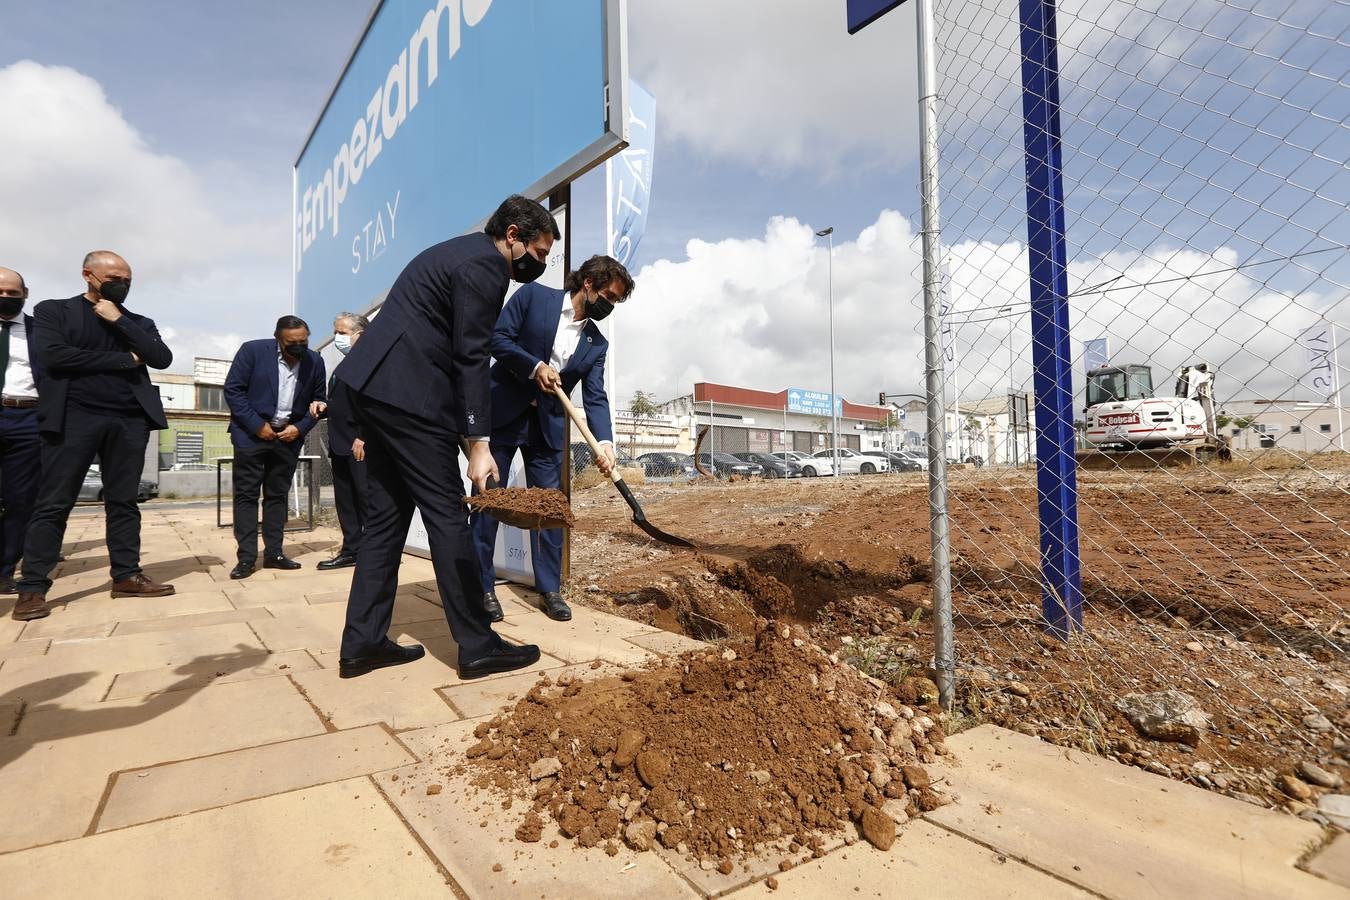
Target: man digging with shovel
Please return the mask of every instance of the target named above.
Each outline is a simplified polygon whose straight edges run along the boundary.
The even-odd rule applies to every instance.
[[[528,487],[556,489],[560,486],[564,444],[564,410],[554,391],[559,387],[568,394],[581,382],[586,419],[601,444],[594,463],[607,476],[615,465],[610,408],[603,381],[608,343],[595,324],[631,295],[635,282],[624,266],[611,257],[596,255],[568,275],[565,291],[532,283],[516,292],[498,317],[492,345],[491,399],[493,414],[490,451],[500,473],[508,473],[517,450],[523,454]],[[570,621],[572,612],[560,593],[562,529],[530,531],[531,553],[536,589],[542,596],[542,610],[555,621]],[[474,532],[482,576],[483,608],[494,623],[504,616],[495,591],[494,552],[498,522],[490,513],[474,512]]]

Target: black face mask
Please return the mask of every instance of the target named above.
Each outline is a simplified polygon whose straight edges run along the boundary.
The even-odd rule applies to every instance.
[[[12,318],[18,315],[22,311],[25,301],[23,298],[0,298],[0,317],[8,318]]]
[[[130,283],[126,281],[117,281],[109,280],[101,283],[98,288],[100,296],[120,306],[125,302],[130,290]]]
[[[600,295],[598,295],[587,304],[587,317],[594,321],[599,321],[604,319],[610,315],[615,307],[614,303]]]
[[[528,284],[538,279],[547,270],[547,263],[537,259],[526,250],[522,256],[512,260],[512,279],[521,284]]]
[[[308,348],[307,340],[283,344],[283,348],[286,355],[294,359],[300,359]]]

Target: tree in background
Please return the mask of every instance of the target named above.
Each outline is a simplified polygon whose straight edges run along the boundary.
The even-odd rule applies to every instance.
[[[654,395],[637,389],[628,405],[628,411],[633,418],[633,428],[631,434],[629,455],[636,457],[636,451],[638,431],[641,426],[648,424],[660,413]]]

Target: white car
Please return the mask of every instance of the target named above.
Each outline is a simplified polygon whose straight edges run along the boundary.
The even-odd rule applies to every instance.
[[[847,448],[841,448],[837,450],[839,467],[841,474],[860,474],[867,475],[889,471],[889,461],[883,457],[864,455]],[[835,450],[826,449],[818,451],[812,455],[818,459],[830,460],[834,458]]]
[[[831,463],[828,459],[822,460],[800,451],[779,451],[771,455],[787,461],[799,464],[801,468],[802,477],[830,476],[834,474]]]

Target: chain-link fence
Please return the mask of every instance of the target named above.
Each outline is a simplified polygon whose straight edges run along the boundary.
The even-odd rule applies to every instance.
[[[1339,392],[1338,354],[1350,360],[1350,214],[1350,126],[1350,5],[1340,2],[1298,5],[1250,0],[1158,0],[1022,3],[1052,17],[1030,36],[1016,0],[938,0],[937,24],[947,458],[983,457],[986,468],[949,471],[959,713],[973,720],[992,720],[1250,799],[1276,798],[1303,812],[1348,764],[1350,618],[1350,415]],[[1031,152],[1055,97],[1023,93],[1037,78],[1027,48],[1053,42],[1056,17],[1070,375],[1047,361],[1061,345],[1051,317],[1036,318],[1033,299],[1056,289],[1031,277],[1046,221],[1027,222],[1048,161]],[[1045,626],[1055,580],[1043,565],[1048,540],[1063,539],[1072,523],[1083,596],[1083,625],[1066,642],[1049,637]],[[1076,464],[1063,479],[1043,460],[1047,389],[1071,389]],[[1057,535],[1046,536],[1047,511],[1056,515]],[[1072,508],[1046,511],[1067,496]]]

